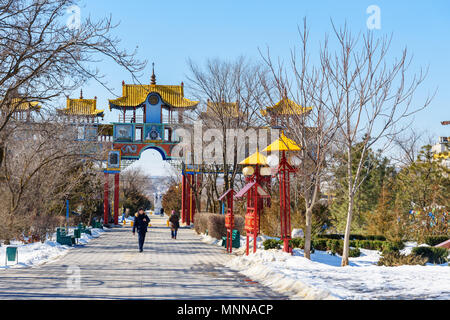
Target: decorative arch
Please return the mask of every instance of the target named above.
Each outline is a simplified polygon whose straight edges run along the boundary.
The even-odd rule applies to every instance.
[[[141,158],[142,154],[144,151],[152,149],[157,151],[159,152],[161,156],[163,161],[165,161],[169,159],[169,158],[165,150],[161,147],[153,145],[153,146],[150,145],[143,148],[142,149],[139,154],[139,159]]]

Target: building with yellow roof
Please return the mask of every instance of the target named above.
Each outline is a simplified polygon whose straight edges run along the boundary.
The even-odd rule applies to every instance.
[[[150,85],[132,84],[126,84],[122,81],[122,97],[115,99],[109,100],[109,106],[110,110],[116,109],[122,111],[123,115],[119,118],[119,122],[168,123],[183,123],[183,112],[187,110],[191,110],[196,108],[199,102],[190,100],[184,97],[184,84],[178,85],[160,85],[156,84],[156,77],[153,68],[153,72]],[[126,111],[132,111],[133,115],[129,122],[126,116]],[[143,112],[142,121],[137,121],[139,120],[136,115],[139,110]]]
[[[33,111],[34,112],[40,112],[42,106],[38,103],[40,102],[32,101],[28,102],[21,98],[13,98],[10,105],[13,112],[13,113],[12,117],[16,120],[27,121],[31,120]]]
[[[213,116],[221,116],[229,118],[238,118],[238,117],[243,114],[239,111],[239,106],[237,102],[212,102],[208,100],[207,103],[207,108],[206,115]]]
[[[109,100],[110,110],[114,109],[123,110],[124,108],[131,109],[142,107],[150,93],[155,93],[160,95],[166,107],[175,108],[194,108],[198,105],[198,101],[192,101],[184,97],[184,84],[178,85],[135,85],[122,83],[122,97],[117,99]]]
[[[296,103],[285,96],[279,102],[272,106],[267,107],[261,111],[262,116],[265,117],[272,126],[279,125],[284,121],[290,118],[291,116],[296,115],[304,114],[310,112],[312,109],[312,107],[304,107]]]
[[[441,160],[441,164],[449,168],[450,168],[450,137],[440,137],[439,142],[440,143],[438,143],[432,147],[432,151],[434,154],[434,159],[439,160]]]
[[[97,109],[97,96],[93,99],[84,99],[81,91],[79,99],[72,99],[68,97],[66,100],[66,109],[57,109],[57,112],[66,119],[73,122],[75,121],[80,122],[92,122],[98,121],[100,117],[104,118],[104,110]]]

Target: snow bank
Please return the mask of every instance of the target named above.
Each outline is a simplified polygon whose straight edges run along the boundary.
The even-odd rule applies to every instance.
[[[205,243],[214,245],[221,246],[222,242],[222,240],[219,240],[208,235],[203,234],[201,235],[200,236],[200,240]]]
[[[294,299],[337,299],[329,291],[314,287],[304,282],[298,278],[292,277],[288,269],[282,267],[291,257],[291,255],[275,250],[260,250],[249,256],[241,256],[230,261],[226,266],[239,271],[252,279],[272,288],[272,289],[281,293],[290,295]]]
[[[375,265],[381,255],[376,251],[361,249],[361,256],[357,258],[350,258],[350,267],[340,267],[341,258],[322,251],[316,251],[311,257],[313,261],[303,258],[303,250],[295,249],[293,255],[284,253],[279,250],[260,250],[249,256],[239,256],[230,261],[227,266],[239,271],[252,279],[290,296],[295,299],[450,299],[450,269],[447,265],[435,266],[415,266],[383,267]]]
[[[69,252],[73,247],[61,245],[55,241],[49,240],[43,243],[39,242],[30,244],[24,244],[21,242],[12,242],[11,246],[18,246],[18,264],[14,264],[13,262],[8,262],[8,266],[5,266],[6,250],[6,245],[0,246],[0,270],[4,270],[10,268],[19,268],[37,266],[63,256]],[[78,245],[86,245],[91,239],[97,238],[105,231],[101,229],[91,229],[92,235],[82,234],[80,239],[78,239]],[[51,239],[55,239],[56,235],[55,233]]]

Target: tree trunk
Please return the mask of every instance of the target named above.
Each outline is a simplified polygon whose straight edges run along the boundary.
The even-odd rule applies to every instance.
[[[312,209],[311,207],[306,209],[306,223],[305,238],[304,257],[308,259],[312,259],[310,258],[311,250],[311,240],[312,220]]]
[[[353,212],[353,207],[354,197],[353,195],[349,195],[349,200],[348,211],[347,220],[344,239],[344,245],[343,250],[342,261],[341,266],[347,266],[349,263],[349,245],[351,229],[352,216]]]
[[[348,152],[347,165],[347,171],[348,193],[348,207],[346,227],[345,229],[344,244],[342,257],[341,266],[347,266],[349,262],[349,245],[351,229],[352,216],[353,212],[354,196],[353,189],[352,166],[352,156],[351,152],[352,148],[350,143],[347,152]]]

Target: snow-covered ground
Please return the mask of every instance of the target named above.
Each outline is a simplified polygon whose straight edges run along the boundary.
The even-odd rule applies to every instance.
[[[263,250],[262,242],[269,237],[260,236],[257,240],[259,251],[248,256],[243,255],[245,248],[245,238],[241,236],[241,248],[233,251],[238,255],[230,261],[227,266],[239,271],[252,279],[270,287],[278,292],[290,295],[293,299],[450,299],[450,268],[448,264],[438,265],[386,267],[376,265],[381,255],[378,251],[361,249],[361,256],[356,258],[350,258],[350,265],[346,267],[340,267],[341,257],[332,255],[323,251],[315,251],[310,260],[303,258],[303,250],[295,249],[293,255],[284,253],[280,250]],[[201,240],[206,243],[221,245],[221,241],[202,234]],[[406,247],[402,252],[407,255],[417,243],[406,243]]]
[[[21,242],[12,242],[10,245],[18,247],[18,265],[13,262],[8,262],[8,266],[5,266],[6,252],[6,245],[2,245],[0,248],[0,270],[4,270],[10,268],[20,268],[37,266],[55,259],[67,254],[72,247],[62,245],[52,240],[56,239],[56,234],[54,234],[50,239],[43,243],[39,242],[30,244],[24,244]],[[82,245],[86,244],[91,240],[100,236],[105,231],[101,229],[91,229],[92,235],[82,234],[80,239],[78,239],[78,245]]]

